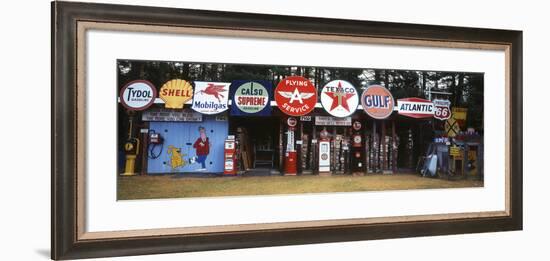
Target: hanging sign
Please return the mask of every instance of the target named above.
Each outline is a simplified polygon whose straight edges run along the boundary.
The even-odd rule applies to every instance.
[[[352,122],[351,117],[343,117],[345,118],[326,116],[315,116],[315,125],[320,126],[352,126]]]
[[[370,85],[362,94],[361,99],[361,103],[364,110],[369,116],[375,119],[384,119],[388,117],[392,114],[394,107],[394,102],[392,94],[388,90],[382,86],[378,85]]]
[[[167,82],[161,87],[159,96],[165,103],[165,108],[175,109],[179,109],[183,108],[183,105],[193,97],[193,88],[190,82],[184,80],[178,79],[174,79]]]
[[[214,82],[203,82],[195,81],[195,91],[193,96],[192,109],[198,112],[205,114],[216,114],[224,111],[228,109],[228,101],[229,87],[230,83]]]
[[[148,81],[144,80],[136,80],[126,84],[121,90],[120,95],[120,102],[126,109],[131,110],[144,110],[151,106],[157,96],[157,91],[153,84]]]
[[[181,121],[186,122],[199,122],[203,121],[202,114],[189,109],[177,110],[172,110],[161,108],[156,108],[158,109],[153,109],[142,112],[142,121],[170,121],[177,122]]]
[[[310,116],[301,116],[300,119],[300,121],[306,121],[308,122],[312,121],[312,117]]]
[[[420,98],[404,98],[402,99],[398,99],[397,102],[398,114],[413,118],[430,118],[434,116],[434,106],[432,102],[428,100]]]
[[[300,116],[305,115],[313,111],[317,100],[316,90],[313,84],[306,78],[299,76],[292,76],[284,78],[282,81],[280,81],[275,90],[275,98],[278,108],[284,113],[291,116]]]
[[[344,117],[349,116],[354,113],[357,108],[359,101],[358,95],[356,90],[352,84],[346,81],[340,80],[335,80],[328,83],[322,88],[321,93],[321,103],[324,109],[330,114],[337,117]]]
[[[462,153],[461,152],[460,148],[456,146],[451,146],[449,151],[449,155],[455,157],[461,156]]]
[[[244,115],[265,116],[269,116],[271,113],[270,99],[271,83],[267,81],[233,81],[230,88],[232,93],[233,99],[231,113],[233,115]]]
[[[451,116],[451,111],[450,107],[451,103],[449,100],[435,99],[434,101],[433,99],[434,109],[434,118],[438,119],[439,120],[446,120],[450,118]]]

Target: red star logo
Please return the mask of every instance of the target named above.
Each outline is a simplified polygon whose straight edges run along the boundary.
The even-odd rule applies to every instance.
[[[334,110],[336,107],[340,106],[349,112],[348,99],[354,96],[354,94],[348,93],[347,94],[343,92],[343,89],[341,85],[341,82],[338,82],[338,87],[336,92],[325,92],[325,94],[329,96],[332,100],[330,111]]]

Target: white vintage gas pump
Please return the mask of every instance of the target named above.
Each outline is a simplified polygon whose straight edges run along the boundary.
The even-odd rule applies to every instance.
[[[325,128],[320,132],[319,151],[319,172],[330,172],[330,140],[328,136],[328,132]]]

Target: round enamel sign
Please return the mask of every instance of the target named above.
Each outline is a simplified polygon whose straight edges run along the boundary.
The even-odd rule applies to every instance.
[[[387,89],[382,86],[378,85],[372,85],[367,88],[363,93],[361,97],[361,103],[364,110],[369,116],[375,119],[384,119],[388,117],[392,114],[394,107],[394,100],[392,95]]]
[[[295,127],[297,125],[297,121],[296,118],[292,117],[290,117],[287,119],[287,123],[289,127]]]
[[[122,89],[120,93],[120,102],[126,109],[131,110],[144,110],[153,104],[155,99],[157,95],[157,91],[153,84],[148,81],[144,80],[136,80],[126,84]]]
[[[256,82],[247,82],[239,86],[235,92],[234,99],[234,103],[242,112],[252,114],[257,113],[263,110],[268,105],[269,101],[269,94],[266,88],[261,84]]]
[[[362,125],[359,121],[354,121],[352,125],[352,128],[357,131],[359,131],[361,129]]]
[[[278,108],[284,113],[291,116],[300,116],[305,115],[314,110],[317,99],[316,89],[312,83],[306,78],[299,76],[291,76],[283,79],[277,86],[275,90],[275,98]]]
[[[356,90],[352,84],[346,81],[340,80],[335,80],[328,83],[322,88],[320,100],[323,107],[328,113],[336,117],[346,117],[354,113],[357,108],[359,102],[358,95]]]

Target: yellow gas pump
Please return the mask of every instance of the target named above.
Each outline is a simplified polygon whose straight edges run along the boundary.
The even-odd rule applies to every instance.
[[[135,168],[136,158],[139,153],[140,141],[138,138],[132,137],[132,119],[130,116],[129,122],[129,126],[128,139],[125,144],[124,147],[126,154],[125,171],[120,175],[125,176],[131,176],[136,175]]]

